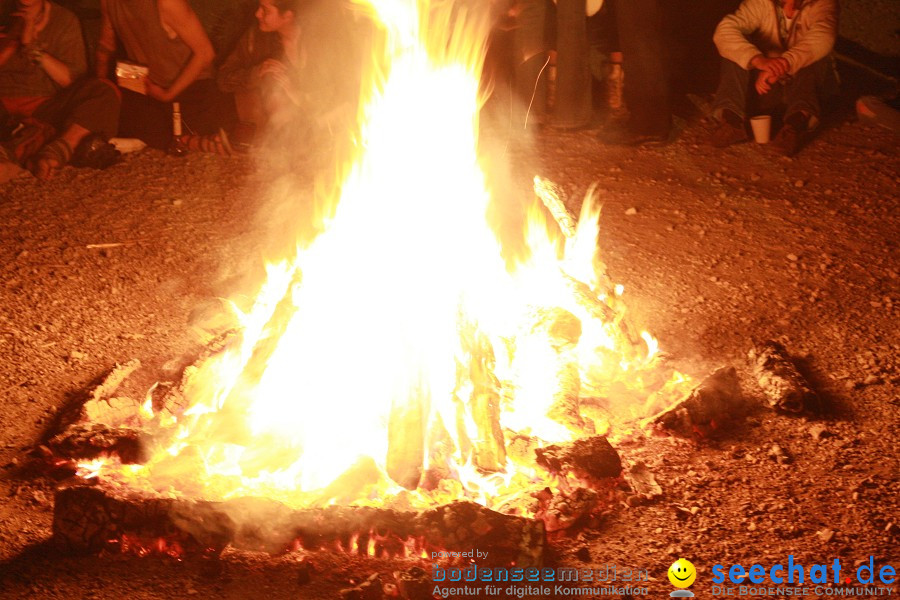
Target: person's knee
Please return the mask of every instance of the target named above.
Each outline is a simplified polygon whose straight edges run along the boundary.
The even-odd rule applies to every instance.
[[[90,79],[85,82],[92,96],[95,96],[109,102],[115,103],[118,106],[121,102],[121,94],[119,89],[115,84],[108,80],[94,79]]]

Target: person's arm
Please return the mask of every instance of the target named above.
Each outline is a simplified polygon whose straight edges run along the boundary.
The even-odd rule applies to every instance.
[[[771,57],[767,57],[762,54],[759,54],[750,60],[750,67],[765,72],[771,79],[776,80],[784,75],[788,73],[790,66],[789,62],[781,56]]]
[[[9,60],[9,58],[18,51],[22,44],[22,38],[27,27],[26,20],[15,14],[13,16],[19,18],[14,18],[9,26],[0,35],[0,68]]]
[[[774,10],[768,0],[744,0],[735,13],[725,16],[718,25],[713,36],[713,40],[721,56],[748,70],[752,67],[751,62],[757,57],[762,55],[761,50],[755,45],[749,41],[748,37],[759,29],[765,17],[765,10]]]
[[[32,52],[32,59],[35,64],[41,67],[54,83],[62,88],[68,87],[75,79],[71,70],[65,63],[47,52],[36,50]]]
[[[107,0],[101,0],[101,25],[99,38],[96,53],[96,76],[100,79],[109,79],[110,74],[109,65],[110,59],[114,53],[116,48],[116,35],[108,13]]]
[[[810,12],[804,16],[804,20],[808,19],[811,24],[808,30],[802,32],[802,37],[798,38],[797,43],[786,51],[782,56],[789,64],[789,73],[794,74],[801,69],[820,60],[828,55],[833,49],[837,35],[838,9],[837,3],[832,0],[821,0],[805,8]],[[798,22],[795,26],[799,26],[802,22]]]
[[[211,43],[197,16],[185,0],[159,0],[159,8],[162,21],[175,32],[178,36],[192,51],[191,58],[176,78],[168,88],[163,88],[148,81],[147,86],[148,95],[166,103],[173,100],[195,81],[202,71],[212,64],[215,54]]]
[[[19,46],[18,40],[6,35],[0,35],[0,67],[2,67],[16,51]]]
[[[51,36],[37,44],[33,40],[26,48],[32,61],[44,70],[48,77],[58,86],[64,88],[83,75],[87,69],[84,43],[80,23],[74,15],[66,11],[50,17],[57,19],[58,24]],[[64,11],[64,9],[54,6],[53,11]]]
[[[261,62],[254,54],[253,49],[256,49],[259,41],[256,35],[256,25],[250,27],[239,40],[232,51],[218,70],[217,81],[219,89],[228,93],[255,88],[258,84]]]

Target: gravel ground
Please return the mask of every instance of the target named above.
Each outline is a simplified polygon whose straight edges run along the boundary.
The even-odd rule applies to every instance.
[[[790,554],[804,564],[840,561],[846,566],[868,558],[900,568],[900,469],[898,463],[898,270],[898,140],[891,133],[844,118],[832,124],[796,159],[777,158],[768,147],[748,144],[718,152],[703,145],[708,125],[696,120],[687,124],[676,143],[661,149],[615,149],[599,145],[594,131],[540,134],[531,152],[513,152],[517,180],[540,174],[561,184],[576,205],[591,184],[597,184],[604,204],[600,247],[613,279],[625,285],[627,302],[636,323],[654,333],[680,369],[699,376],[721,365],[735,365],[754,408],[746,419],[703,442],[661,438],[619,447],[625,462],[645,460],[663,488],[663,496],[646,506],[617,506],[598,528],[556,545],[558,563],[597,567],[609,563],[650,569],[650,592],[658,596],[671,590],[664,571],[678,555],[691,559],[700,571],[694,591],[708,592],[712,564],[781,562]],[[230,551],[213,570],[207,562],[59,555],[49,546],[54,482],[20,468],[60,407],[114,363],[137,357],[145,365],[136,388],[176,372],[203,343],[192,325],[217,298],[250,290],[281,226],[292,221],[266,201],[273,184],[253,159],[194,155],[179,159],[145,151],[102,173],[67,168],[51,183],[20,179],[0,189],[0,387],[0,598],[329,598],[368,572],[388,573],[405,563],[317,556],[311,584],[299,584],[295,555],[274,558]],[[782,416],[764,409],[745,357],[754,340],[780,339],[801,361],[827,403],[821,412],[801,417]],[[769,456],[775,443],[791,457],[783,465]]]

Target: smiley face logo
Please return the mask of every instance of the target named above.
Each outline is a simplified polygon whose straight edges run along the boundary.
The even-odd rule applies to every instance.
[[[696,578],[696,570],[693,564],[689,561],[680,557],[668,568],[668,578],[672,585],[677,588],[687,588],[693,584]]]

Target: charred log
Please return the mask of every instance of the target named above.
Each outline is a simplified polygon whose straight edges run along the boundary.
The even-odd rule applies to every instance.
[[[422,512],[413,512],[367,507],[337,507],[294,510],[272,499],[244,498],[220,502],[167,498],[99,485],[61,488],[56,495],[53,528],[54,541],[69,550],[94,552],[119,548],[126,544],[146,552],[163,551],[216,554],[229,545],[239,549],[277,553],[298,547],[311,550],[325,547],[359,553],[364,546],[373,546],[375,556],[401,555],[411,546],[416,552],[446,550],[463,552],[475,547],[491,547],[490,560],[492,565],[538,566],[542,564],[546,530],[542,522],[495,512],[476,504],[456,502]]]
[[[552,445],[536,449],[537,464],[553,474],[564,477],[571,475],[582,481],[596,483],[612,478],[618,478],[622,472],[622,464],[619,455],[604,436],[594,436],[587,438],[580,439],[570,443]]]
[[[743,399],[736,371],[733,367],[724,367],[715,371],[707,377],[684,398],[666,409],[644,421],[645,426],[661,428],[690,438],[698,434],[705,435],[722,423],[727,421],[739,414],[743,407]]]
[[[50,439],[46,444],[56,457],[77,460],[89,460],[110,455],[117,455],[122,463],[129,464],[143,463],[147,460],[146,449],[150,440],[149,436],[141,429],[126,427],[112,427],[102,424],[79,423],[69,427],[62,433]]]
[[[783,345],[774,341],[768,341],[750,350],[749,355],[757,381],[767,398],[771,407],[777,410],[794,413],[801,413],[806,407],[818,406],[818,396],[798,370]]]

